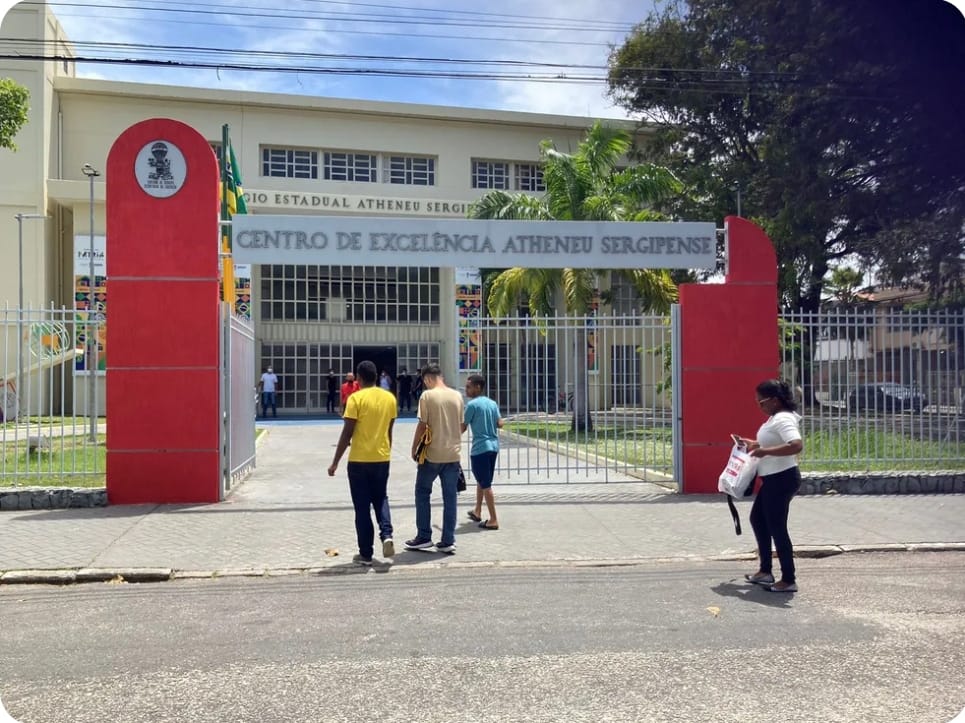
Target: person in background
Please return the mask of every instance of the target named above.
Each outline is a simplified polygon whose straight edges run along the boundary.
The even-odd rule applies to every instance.
[[[412,377],[408,374],[407,370],[404,366],[398,375],[397,380],[399,411],[411,411],[412,393]]]
[[[341,385],[340,392],[340,413],[344,413],[348,399],[354,392],[358,391],[360,387],[353,374],[351,372],[345,375],[345,382]]]
[[[339,380],[333,369],[329,368],[326,379],[327,387],[327,412],[335,414],[340,402],[339,395]]]
[[[461,426],[462,433],[469,429],[472,433],[472,444],[470,452],[470,466],[477,485],[475,508],[466,514],[483,530],[499,530],[499,525],[495,508],[492,486],[499,449],[498,430],[504,425],[497,402],[485,395],[486,378],[479,374],[473,374],[468,377],[465,388],[467,397],[471,400],[465,405],[464,420]],[[486,521],[481,519],[481,509],[483,500],[485,500],[489,517]]]
[[[267,417],[267,411],[269,407],[272,409],[273,417],[277,418],[276,393],[278,385],[278,377],[274,374],[272,366],[268,366],[262,373],[259,383],[259,390],[261,395],[262,413],[262,417]]]
[[[464,403],[460,393],[446,385],[440,367],[430,363],[420,371],[425,389],[420,398],[418,408],[418,421],[412,443],[412,456],[418,463],[417,450],[424,431],[429,426],[432,437],[424,463],[418,464],[415,489],[417,535],[405,543],[408,550],[424,550],[433,547],[430,499],[434,480],[439,477],[443,499],[443,520],[441,538],[435,545],[436,551],[448,554],[455,554],[455,540],[457,489],[460,470],[462,422],[464,413]]]
[[[802,483],[796,456],[803,450],[803,442],[799,424],[801,417],[796,412],[797,406],[793,391],[787,383],[769,378],[756,386],[757,403],[768,419],[758,430],[756,439],[741,438],[750,454],[759,459],[758,473],[761,478],[761,486],[751,510],[750,521],[757,541],[760,564],[758,571],[744,576],[750,582],[761,585],[773,592],[797,592],[797,587],[792,543],[788,531],[789,504]],[[772,570],[772,539],[781,567],[781,580],[776,583]]]
[[[359,388],[347,397],[343,427],[328,474],[334,476],[339,462],[346,449],[351,445],[347,470],[352,500],[355,511],[355,522],[359,552],[352,560],[364,566],[372,565],[373,559],[374,528],[372,522],[373,510],[381,541],[383,557],[390,558],[395,554],[390,509],[387,494],[393,427],[397,415],[395,397],[389,392],[376,386],[376,367],[372,361],[362,361],[357,368]]]
[[[382,371],[379,377],[378,384],[380,388],[391,393],[393,382],[392,378],[386,370],[382,370]]]

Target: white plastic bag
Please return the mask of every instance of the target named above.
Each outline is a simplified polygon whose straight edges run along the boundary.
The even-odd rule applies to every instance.
[[[751,456],[745,447],[734,444],[728,462],[719,478],[718,487],[719,491],[738,499],[744,497],[756,477],[759,460]]]

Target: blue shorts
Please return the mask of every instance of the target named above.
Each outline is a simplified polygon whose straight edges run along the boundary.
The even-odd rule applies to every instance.
[[[493,451],[470,456],[470,464],[472,473],[478,486],[483,489],[488,489],[492,486],[498,453],[499,452]]]

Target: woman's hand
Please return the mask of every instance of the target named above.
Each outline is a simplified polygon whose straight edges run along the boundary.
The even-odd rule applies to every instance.
[[[757,458],[762,458],[768,455],[768,451],[766,449],[762,448],[756,443],[754,449],[750,450],[750,456]]]
[[[756,440],[748,438],[741,438],[743,445],[748,452],[752,453],[760,448],[759,444]],[[752,455],[755,456],[760,456],[758,455]]]

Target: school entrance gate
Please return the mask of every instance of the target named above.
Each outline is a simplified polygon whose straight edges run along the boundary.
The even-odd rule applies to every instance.
[[[545,472],[552,456],[566,473],[620,467],[637,478],[675,480],[681,492],[713,492],[730,444],[728,433],[755,429],[760,420],[752,389],[760,379],[775,376],[778,369],[776,263],[773,247],[758,226],[731,216],[725,222],[726,279],[724,284],[687,284],[680,288],[680,303],[670,319],[539,319],[515,324],[480,319],[485,367],[497,399],[528,422],[512,438],[527,455],[546,453]],[[216,163],[205,138],[182,123],[158,118],[132,126],[115,142],[107,162],[108,272],[112,284],[111,365],[108,369],[108,495],[111,502],[177,502],[218,501],[223,485],[223,425],[218,294],[218,175]],[[348,256],[365,255],[367,264],[388,266],[507,268],[715,268],[717,230],[709,223],[638,223],[369,218],[302,216],[236,215],[233,220],[235,261],[256,264],[339,264]],[[149,328],[152,341],[161,328],[170,342],[146,355],[136,329]],[[442,348],[440,361],[445,371],[455,350]],[[504,463],[509,464],[514,452],[508,445]],[[152,304],[160,292],[168,305]],[[154,411],[147,428],[144,408]]]

